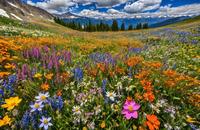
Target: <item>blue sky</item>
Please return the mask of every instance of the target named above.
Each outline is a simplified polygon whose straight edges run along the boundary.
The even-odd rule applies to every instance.
[[[25,0],[28,4],[36,6],[44,9],[51,13],[61,14],[64,13],[69,12],[73,13],[77,15],[90,17],[97,18],[105,18],[109,19],[116,18],[127,18],[160,17],[172,17],[187,16],[191,16],[200,15],[200,0]]]

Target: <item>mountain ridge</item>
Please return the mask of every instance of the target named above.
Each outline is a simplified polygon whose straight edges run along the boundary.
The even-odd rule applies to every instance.
[[[31,21],[35,19],[45,19],[51,21],[53,20],[54,16],[46,11],[40,8],[23,3],[19,0],[1,0],[0,3],[0,15],[5,17],[14,19],[22,21]]]

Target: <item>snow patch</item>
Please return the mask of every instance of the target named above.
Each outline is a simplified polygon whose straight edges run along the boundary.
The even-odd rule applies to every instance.
[[[12,3],[9,2],[7,3],[14,7],[19,9],[20,8]]]
[[[12,16],[21,21],[22,21],[22,19],[14,14],[12,12],[11,14]]]
[[[0,10],[0,15],[5,17],[9,18],[9,16],[5,10],[1,9]]]

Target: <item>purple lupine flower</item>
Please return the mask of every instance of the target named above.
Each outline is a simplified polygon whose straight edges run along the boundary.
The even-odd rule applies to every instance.
[[[64,104],[63,100],[61,96],[54,96],[54,97],[50,99],[50,103],[51,107],[55,110],[59,110],[59,111],[63,108],[63,104]]]
[[[74,71],[73,70],[75,80],[78,82],[82,81],[83,77],[83,70],[80,68],[75,68]]]
[[[28,129],[28,127],[30,123],[30,118],[31,120],[30,113],[27,111],[26,111],[23,116],[21,120],[21,127],[24,129]]]

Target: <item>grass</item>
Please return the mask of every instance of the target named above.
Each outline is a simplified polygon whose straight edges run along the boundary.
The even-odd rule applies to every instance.
[[[21,26],[19,22],[11,20],[9,25],[4,18],[2,25],[7,27],[0,39],[0,108],[0,129],[40,129],[41,119],[45,117],[52,125],[47,126],[50,129],[81,129],[85,130],[90,129],[150,129],[177,129],[199,129],[200,119],[199,93],[200,77],[200,54],[199,23],[195,22],[184,24],[185,29],[172,26],[138,31],[116,32],[100,32],[90,33],[74,31],[50,22],[33,21],[34,24],[28,25],[31,29]],[[40,28],[36,33],[34,26],[37,23]],[[6,29],[11,26],[15,28],[11,30]]]

